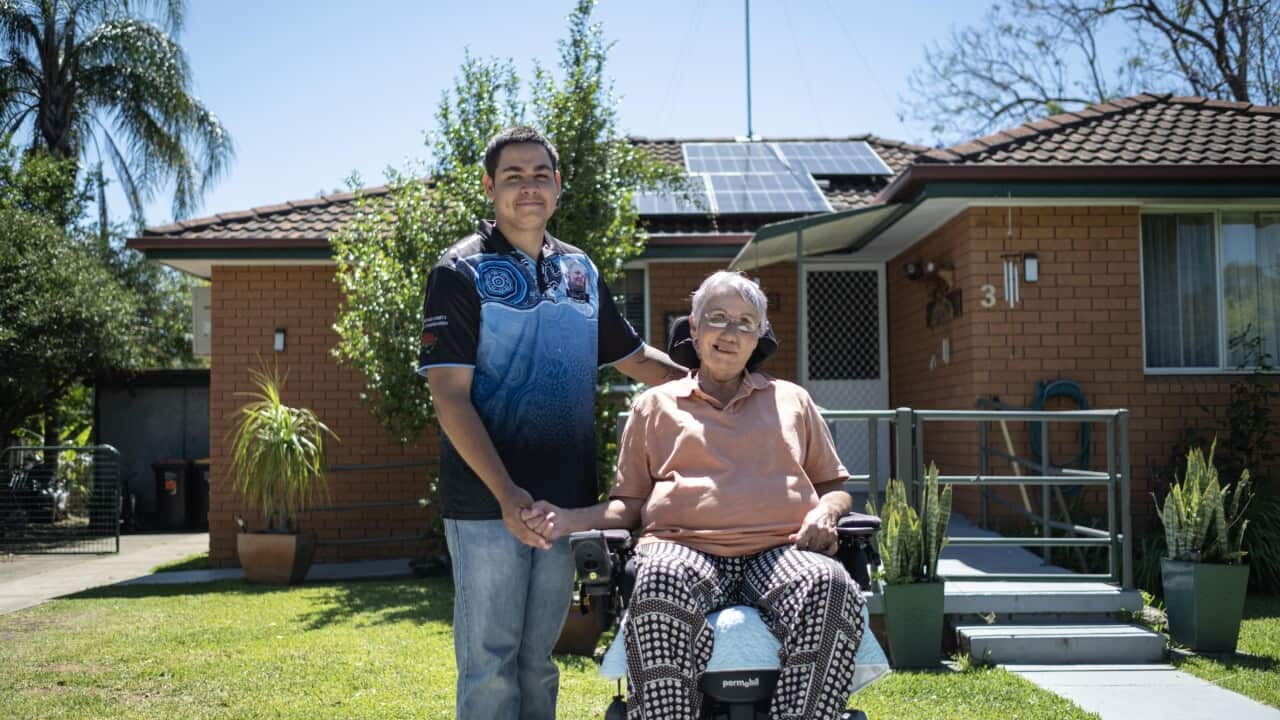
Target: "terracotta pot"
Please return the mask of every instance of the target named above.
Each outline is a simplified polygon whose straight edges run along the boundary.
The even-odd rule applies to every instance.
[[[304,580],[311,565],[315,550],[315,537],[307,534],[259,533],[242,533],[237,536],[237,552],[247,580],[252,583],[280,585],[298,585]]]

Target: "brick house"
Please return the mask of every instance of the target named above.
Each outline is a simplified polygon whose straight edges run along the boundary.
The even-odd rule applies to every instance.
[[[712,207],[640,202],[651,239],[618,288],[630,320],[654,345],[662,345],[668,318],[687,310],[688,295],[708,272],[728,266],[745,270],[765,287],[781,349],[768,367],[774,374],[806,384],[821,404],[835,408],[972,408],[981,395],[1026,407],[1039,380],[1067,377],[1079,383],[1092,408],[1129,408],[1135,514],[1149,510],[1153,468],[1164,464],[1182,429],[1200,418],[1199,406],[1223,406],[1237,359],[1227,347],[1227,337],[1246,321],[1260,328],[1271,352],[1280,357],[1280,288],[1273,290],[1280,252],[1280,109],[1157,95],[1141,95],[1037,121],[943,150],[869,137],[756,143],[771,171],[798,176],[792,205],[782,208],[725,181],[742,170],[701,152],[732,141],[634,140],[705,181]],[[436,437],[402,449],[358,404],[360,379],[330,359],[338,297],[327,238],[351,215],[354,197],[345,193],[147,229],[129,244],[158,261],[211,280],[211,561],[217,565],[235,564],[233,514],[239,507],[224,474],[229,418],[258,358],[271,356],[274,330],[286,329],[286,348],[275,356],[290,372],[288,399],[314,408],[342,437],[328,459],[334,465],[365,466],[433,458]],[[353,541],[421,527],[421,512],[410,509],[324,514],[305,519],[322,539]],[[334,504],[411,499],[422,495],[422,472],[371,470],[331,479]],[[952,473],[976,471],[977,441],[973,429],[960,426],[927,435],[925,453]],[[803,154],[826,142],[867,148],[882,165],[831,165]],[[354,544],[328,547],[322,559],[407,555],[416,547]],[[856,457],[857,438],[836,437],[852,470],[865,472],[866,457]],[[958,509],[973,513],[977,499],[962,493]],[[1068,452],[1073,438],[1055,438],[1054,453]],[[1037,262],[1035,283],[1025,274]]]

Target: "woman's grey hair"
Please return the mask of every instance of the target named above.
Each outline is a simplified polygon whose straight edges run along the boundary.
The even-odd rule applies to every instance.
[[[708,299],[726,287],[735,289],[745,301],[752,305],[759,319],[759,335],[763,336],[768,331],[767,308],[768,302],[765,294],[756,283],[740,272],[718,271],[706,277],[692,297],[691,320],[696,325],[701,319],[703,310]]]

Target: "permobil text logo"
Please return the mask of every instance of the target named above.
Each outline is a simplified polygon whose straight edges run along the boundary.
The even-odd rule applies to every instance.
[[[753,677],[749,679],[735,679],[722,681],[722,689],[735,688],[748,689],[758,687],[760,683],[759,677]]]

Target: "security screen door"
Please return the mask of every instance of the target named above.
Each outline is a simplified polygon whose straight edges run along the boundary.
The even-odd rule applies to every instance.
[[[883,265],[842,265],[807,266],[806,311],[803,315],[806,326],[805,352],[800,367],[801,382],[820,406],[827,409],[856,410],[880,410],[889,408],[884,272]],[[851,475],[867,474],[869,457],[866,425],[864,421],[837,421],[830,424],[839,455]],[[890,427],[882,423],[879,429],[877,459],[881,478],[888,477],[890,465],[889,443]]]

